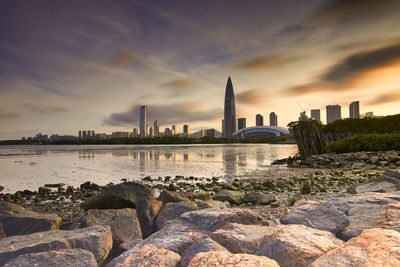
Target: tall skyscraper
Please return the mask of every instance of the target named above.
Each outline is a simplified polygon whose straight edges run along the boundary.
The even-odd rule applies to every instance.
[[[176,125],[172,125],[171,131],[172,129],[172,135],[178,134],[177,133],[177,129]]]
[[[273,112],[271,112],[269,116],[270,116],[270,126],[277,126],[278,124],[278,119],[277,115]]]
[[[318,122],[321,122],[320,113],[320,109],[312,109],[311,112],[311,119]]]
[[[153,138],[154,136],[153,127],[149,127],[149,133],[148,137]]]
[[[326,106],[327,124],[328,124],[341,119],[341,106],[339,105],[328,105]]]
[[[307,116],[306,111],[302,111],[304,112],[300,112],[300,115],[298,120],[301,121],[310,121],[310,118]]]
[[[229,77],[227,82],[225,94],[224,109],[224,137],[231,137],[232,135],[236,130],[236,120],[235,101],[234,92],[232,82],[230,77]]]
[[[159,125],[158,120],[155,120],[154,123],[154,137],[159,137],[160,135],[159,129]]]
[[[141,137],[145,137],[148,135],[148,131],[147,114],[147,106],[140,106],[140,135]]]
[[[183,125],[183,133],[185,137],[189,137],[190,134],[189,125],[185,125],[187,124]]]
[[[256,117],[256,126],[262,126],[264,125],[263,116],[261,114],[257,114]]]
[[[246,118],[238,118],[238,130],[246,128]]]
[[[360,114],[359,101],[356,101],[352,102],[349,106],[349,117],[352,119],[358,119],[360,118]]]

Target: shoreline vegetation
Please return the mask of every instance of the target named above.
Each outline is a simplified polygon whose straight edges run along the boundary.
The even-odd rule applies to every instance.
[[[283,144],[297,144],[291,135],[286,135],[284,136],[269,136],[257,137],[235,138],[213,138],[211,137],[195,138],[167,137],[149,138],[123,138],[101,139],[87,139],[65,140],[50,141],[28,140],[6,140],[0,141],[0,145],[137,145],[170,144],[212,144],[251,143]]]

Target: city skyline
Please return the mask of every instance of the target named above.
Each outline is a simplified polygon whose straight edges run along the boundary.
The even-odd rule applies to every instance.
[[[255,114],[262,114],[266,119],[273,110],[279,117],[279,124],[283,126],[296,119],[301,110],[320,109],[320,119],[325,122],[327,105],[341,105],[341,117],[349,117],[349,103],[355,100],[362,102],[360,113],[372,112],[376,115],[389,115],[399,113],[400,93],[400,81],[397,76],[400,68],[400,18],[397,11],[400,7],[400,1],[303,1],[255,1],[245,5],[240,1],[204,1],[200,3],[152,1],[120,1],[116,3],[108,1],[7,1],[0,2],[0,139],[16,139],[42,132],[75,135],[82,129],[95,129],[99,132],[131,131],[132,127],[138,127],[139,105],[148,105],[148,125],[154,128],[153,121],[158,119],[162,125],[188,124],[192,132],[210,128],[221,129],[223,87],[229,74],[234,78],[236,101],[236,118],[245,118],[253,124]]]

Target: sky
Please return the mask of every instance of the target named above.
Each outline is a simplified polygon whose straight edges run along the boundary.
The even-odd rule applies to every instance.
[[[269,124],[269,112],[278,114],[278,125],[283,126],[297,119],[301,111],[319,108],[324,123],[326,104],[338,104],[342,106],[342,117],[348,117],[348,104],[359,99],[362,113],[372,111],[377,115],[400,114],[400,0],[377,1],[373,0],[247,0],[158,1],[114,0],[34,0],[1,0],[0,5],[0,139],[15,139],[41,132],[48,134],[77,134],[79,130],[93,130],[97,132],[130,131],[139,125],[139,105],[148,105],[149,124],[157,119],[163,128],[176,124],[181,131],[183,124],[189,124],[192,131],[204,128],[221,128],[226,80],[231,75],[235,93],[237,117],[247,117],[247,126],[254,126],[256,113],[264,114],[264,123]]]

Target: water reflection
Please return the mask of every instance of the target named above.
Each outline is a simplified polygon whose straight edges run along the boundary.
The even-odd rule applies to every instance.
[[[256,171],[268,168],[272,160],[294,155],[298,152],[296,146],[290,145],[241,144],[227,145],[194,145],[172,146],[161,145],[157,146],[36,146],[24,147],[18,146],[0,147],[0,184],[13,188],[17,187],[15,180],[19,181],[19,186],[25,183],[26,188],[39,186],[51,182],[63,182],[69,184],[73,181],[77,184],[89,180],[103,184],[107,182],[118,182],[122,179],[140,179],[148,175],[156,177],[168,175],[172,176],[179,175],[201,177],[224,176],[231,179]],[[30,165],[30,161],[36,163]]]

